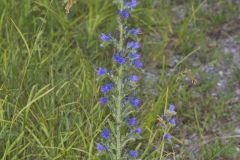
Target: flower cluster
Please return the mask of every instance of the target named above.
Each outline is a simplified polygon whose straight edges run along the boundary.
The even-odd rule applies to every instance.
[[[176,125],[176,121],[174,117],[175,114],[176,116],[176,113],[174,109],[175,109],[175,106],[172,104],[170,104],[168,109],[166,113],[158,118],[159,121],[161,126],[163,127],[164,131],[163,139],[165,140],[169,140],[173,137],[172,136],[169,132],[172,127]]]
[[[128,29],[127,24],[127,19],[128,21],[130,11],[137,6],[137,0],[118,0],[118,9],[117,13],[118,19],[118,30],[120,34],[118,38],[114,38],[112,35],[103,33],[99,36],[102,43],[101,46],[104,46],[106,44],[113,44],[113,46],[117,52],[113,54],[113,60],[114,66],[111,71],[105,68],[99,67],[96,73],[99,79],[103,79],[106,83],[100,86],[100,90],[101,96],[99,99],[99,104],[102,106],[108,107],[111,114],[113,118],[108,120],[108,125],[111,127],[101,128],[100,135],[102,142],[96,144],[96,149],[101,153],[108,153],[108,156],[113,157],[118,160],[124,157],[138,157],[138,150],[128,148],[127,144],[136,139],[141,137],[140,136],[142,129],[137,126],[138,122],[136,117],[136,113],[142,101],[136,96],[136,89],[140,80],[138,74],[144,64],[140,61],[141,55],[136,51],[140,48],[140,44],[137,37],[141,32],[139,28],[132,28]],[[135,73],[136,74],[130,74],[128,73]]]

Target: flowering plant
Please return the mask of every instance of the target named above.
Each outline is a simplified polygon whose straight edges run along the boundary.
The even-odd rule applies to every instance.
[[[144,64],[140,60],[141,56],[138,52],[140,45],[138,38],[138,35],[142,33],[139,28],[128,28],[127,22],[130,15],[129,13],[137,6],[137,1],[133,0],[129,1],[125,0],[117,0],[118,11],[117,12],[117,17],[119,37],[115,38],[110,34],[101,33],[100,38],[101,42],[101,46],[112,45],[115,51],[113,55],[113,66],[112,70],[106,69],[108,68],[99,67],[96,73],[99,79],[106,81],[100,88],[101,97],[99,99],[99,103],[100,105],[108,108],[111,114],[111,118],[108,118],[106,128],[102,128],[100,132],[101,142],[96,143],[96,147],[99,156],[104,156],[114,160],[127,159],[136,159],[139,155],[139,146],[135,147],[130,143],[141,138],[142,129],[137,126],[139,122],[136,117],[141,101],[137,95],[138,82],[140,81],[139,75]],[[175,125],[175,119],[171,116],[166,117],[165,114],[163,117],[168,124]],[[171,138],[171,135],[167,132],[171,128],[166,125],[163,139],[167,140]],[[169,113],[174,111],[174,106],[170,106]]]
[[[109,129],[105,128],[101,128],[100,136],[103,141],[96,144],[96,148],[100,154],[108,153],[109,158],[118,160],[124,157],[129,158],[133,158],[138,156],[138,151],[133,148],[127,148],[129,143],[140,137],[141,129],[137,127],[137,119],[135,115],[140,105],[141,101],[136,97],[136,93],[135,91],[138,86],[137,82],[140,80],[139,76],[136,74],[129,74],[131,70],[131,72],[135,73],[142,68],[143,64],[140,60],[140,54],[136,53],[138,48],[139,50],[140,46],[137,35],[141,33],[140,29],[136,28],[129,29],[127,26],[127,21],[129,17],[129,12],[137,6],[137,0],[128,1],[118,0],[117,3],[118,8],[117,15],[119,37],[115,39],[112,35],[103,33],[100,35],[100,39],[102,42],[101,46],[112,44],[116,52],[113,56],[114,66],[112,71],[105,68],[99,67],[97,71],[97,75],[100,79],[104,79],[108,82],[100,87],[101,96],[99,100],[99,104],[103,106],[107,106],[111,112],[112,120],[108,120]]]

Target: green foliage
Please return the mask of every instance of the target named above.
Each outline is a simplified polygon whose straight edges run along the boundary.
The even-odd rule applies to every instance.
[[[95,80],[95,67],[102,64],[111,64],[112,49],[104,50],[99,46],[99,32],[108,32],[116,27],[115,18],[115,8],[112,0],[99,0],[77,1],[73,4],[69,14],[66,14],[62,1],[46,0],[0,0],[0,145],[0,159],[86,159],[90,160],[97,159],[94,147],[99,130],[106,120],[108,116],[97,103],[98,85]],[[166,79],[166,69],[175,66],[169,66],[168,62],[170,55],[182,55],[186,58],[176,67],[180,71],[190,67],[192,61],[188,61],[189,57],[200,57],[201,61],[205,63],[211,62],[218,65],[217,50],[208,48],[206,34],[214,32],[227,21],[234,21],[239,14],[238,5],[222,0],[207,1],[203,0],[172,1],[166,0],[140,0],[140,8],[134,11],[132,25],[141,27],[144,34],[141,40],[143,44],[142,51],[147,70],[152,67],[158,68],[157,74],[161,75],[154,87],[159,95],[147,93],[142,109],[142,126],[144,130],[143,137],[144,142],[139,146],[143,153],[142,159],[153,159],[160,156],[159,148],[161,143],[161,128],[155,124],[158,115],[162,114],[166,103],[166,96],[176,105],[180,124],[175,131],[173,143],[168,144],[167,152],[163,156],[168,157],[179,157],[183,159],[188,159],[192,157],[183,143],[184,139],[190,135],[195,133],[202,144],[204,135],[208,133],[210,128],[220,121],[224,121],[229,115],[226,111],[226,99],[231,96],[231,91],[227,90],[224,95],[217,102],[211,95],[210,91],[216,84],[216,78],[208,79],[209,75],[201,72],[198,68],[193,68],[193,73],[199,73],[203,78],[201,85],[189,86],[183,80],[177,81],[179,74],[173,74]],[[234,149],[232,141],[223,146],[220,141],[216,140],[207,145],[201,145],[195,159],[232,159]],[[179,17],[179,12],[175,13],[180,5],[184,11],[183,17]],[[233,81],[239,81],[239,70],[237,69]],[[180,145],[180,149],[173,150],[175,144]],[[201,50],[191,54],[198,46]],[[206,3],[210,9],[204,8]]]

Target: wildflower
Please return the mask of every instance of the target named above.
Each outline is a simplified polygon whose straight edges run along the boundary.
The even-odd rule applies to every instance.
[[[141,133],[141,128],[137,128],[133,130],[134,133],[139,134]]]
[[[131,157],[136,157],[138,155],[138,151],[129,150],[128,153]]]
[[[122,57],[115,54],[114,53],[113,59],[114,57],[114,61],[115,61],[121,65],[125,63],[126,59]]]
[[[130,118],[127,120],[129,125],[132,127],[134,126],[136,122],[136,118]]]
[[[128,56],[129,58],[135,60],[140,58],[140,55],[136,53],[129,53]]]
[[[132,29],[128,31],[128,34],[140,34],[140,29],[138,28],[136,29]]]
[[[111,39],[111,37],[103,33],[101,33],[100,37],[101,41],[105,42],[106,41],[110,41]]]
[[[118,11],[118,13],[123,19],[127,19],[129,16],[129,12],[128,14],[127,10],[122,10],[124,11]]]
[[[100,87],[100,91],[103,93],[109,92],[112,88],[112,84],[110,83],[103,85]]]
[[[118,50],[113,55],[113,60],[119,68],[119,72],[110,72],[105,68],[99,67],[96,74],[99,77],[105,74],[109,74],[110,83],[103,84],[100,88],[100,91],[103,96],[99,98],[99,104],[103,105],[109,102],[107,101],[113,102],[109,106],[109,112],[111,112],[112,117],[106,120],[110,126],[110,129],[102,128],[100,131],[100,136],[107,143],[97,143],[95,148],[99,151],[109,151],[106,154],[105,159],[109,157],[113,157],[116,159],[122,159],[127,152],[129,158],[138,156],[139,152],[136,150],[126,150],[123,146],[128,146],[129,140],[134,140],[134,137],[139,138],[139,135],[142,131],[142,129],[136,126],[137,121],[135,117],[128,117],[138,111],[136,110],[140,105],[140,100],[131,95],[135,95],[135,85],[140,79],[138,74],[129,74],[133,68],[140,68],[144,65],[139,61],[140,55],[136,53],[136,50],[141,47],[139,42],[131,41],[127,42],[133,34],[133,38],[137,38],[137,35],[141,32],[139,28],[132,28],[128,29],[127,19],[128,19],[130,11],[137,6],[137,0],[117,0],[118,5],[118,9],[117,13],[120,30],[118,38],[114,38],[109,34],[105,34],[103,33],[99,36],[102,42],[101,46],[105,46],[106,42],[111,43],[109,42],[113,41],[114,50]],[[106,95],[107,92],[111,92],[113,95]],[[127,123],[122,124],[123,120]],[[114,134],[117,130],[118,134]],[[125,141],[125,136],[127,141]],[[116,137],[116,141],[114,140]]]
[[[127,7],[131,8],[135,8],[137,5],[137,0],[133,0],[130,2],[125,2],[124,6]]]
[[[101,76],[105,74],[106,72],[107,74],[107,69],[105,68],[99,67],[97,71],[97,76]]]
[[[99,100],[100,105],[104,105],[107,101],[107,98],[105,97],[101,97]]]
[[[136,75],[131,75],[133,76],[129,76],[128,79],[130,81],[135,82],[135,83],[139,81],[139,77]]]
[[[135,60],[133,61],[132,62],[132,63],[136,68],[141,69],[143,65],[143,63],[141,61]]]
[[[174,111],[175,107],[173,104],[170,104],[169,107],[169,111],[172,112]]]
[[[176,114],[175,110],[174,112],[175,107],[172,103],[171,105],[170,103],[169,108],[167,112],[167,114],[171,116]]]
[[[105,139],[108,139],[109,137],[109,133],[107,129],[105,128],[104,127],[101,131],[101,132],[100,136]]]
[[[134,42],[132,41],[127,43],[127,48],[132,49],[136,49],[140,48],[140,43],[138,42]]]
[[[167,121],[167,117],[164,115],[161,116],[162,120]]]
[[[96,144],[96,149],[100,151],[105,151],[106,149],[107,148],[103,145],[99,143]]]
[[[175,118],[171,118],[169,121],[170,124],[175,125],[176,125],[176,123]]]
[[[168,140],[172,138],[172,135],[168,133],[166,134],[164,134],[163,138],[164,140]]]
[[[139,106],[140,102],[140,100],[139,99],[131,98],[130,100],[130,104],[135,108],[137,108]]]

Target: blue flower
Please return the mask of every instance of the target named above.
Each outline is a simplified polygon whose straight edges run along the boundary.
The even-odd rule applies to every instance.
[[[167,111],[174,112],[175,106],[172,104],[169,105],[169,110]]]
[[[162,115],[161,118],[165,121],[167,121],[167,117],[164,115]]]
[[[163,138],[164,140],[168,140],[172,138],[172,135],[168,133],[166,134],[164,134]]]
[[[125,2],[124,5],[125,7],[134,8],[137,6],[137,0],[133,0],[130,2]]]
[[[140,29],[138,28],[136,29],[132,29],[128,31],[128,34],[140,34]]]
[[[107,98],[105,97],[101,97],[99,100],[100,105],[104,105],[107,101]]]
[[[132,49],[136,49],[140,48],[140,44],[141,43],[132,41],[127,43],[127,48]]]
[[[100,38],[101,41],[105,42],[106,41],[110,41],[111,39],[111,37],[103,33],[101,33]]]
[[[96,144],[96,149],[100,151],[105,151],[106,149],[107,148],[103,145],[99,143]]]
[[[109,133],[107,129],[105,128],[104,127],[101,131],[101,132],[100,136],[105,139],[108,139],[109,137]]]
[[[122,10],[124,11],[118,11],[118,13],[123,19],[127,19],[129,16],[129,12],[128,14],[127,10]]]
[[[135,60],[133,61],[132,62],[132,63],[136,68],[141,69],[143,65],[143,63],[141,61]]]
[[[128,118],[128,120],[127,120],[129,125],[132,127],[134,126],[136,122],[136,118]]]
[[[133,130],[134,133],[139,134],[141,133],[141,128],[137,128]]]
[[[131,157],[136,157],[138,155],[138,151],[129,150],[128,153]]]
[[[175,125],[176,125],[176,123],[175,118],[171,118],[169,121],[170,124]]]
[[[103,85],[100,87],[100,91],[103,93],[109,92],[112,88],[112,84],[110,83]]]
[[[107,69],[105,68],[99,67],[97,71],[97,76],[101,76],[105,74],[106,72],[107,74]]]
[[[140,104],[140,100],[135,98],[131,98],[130,100],[130,104],[135,108],[137,108]]]
[[[121,65],[125,63],[126,59],[122,57],[115,54],[113,56],[114,61],[120,64]]]
[[[135,60],[140,58],[140,55],[136,53],[129,53],[128,56],[129,58]]]
[[[133,76],[129,76],[128,79],[130,81],[135,82],[135,83],[139,81],[139,77],[136,75],[131,75]]]

